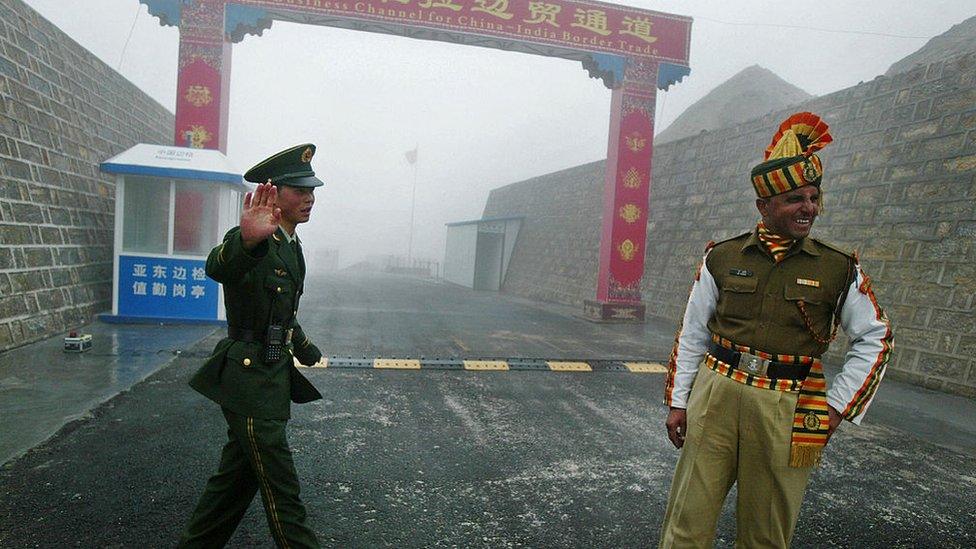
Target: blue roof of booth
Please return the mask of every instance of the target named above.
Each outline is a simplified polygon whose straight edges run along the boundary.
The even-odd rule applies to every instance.
[[[208,181],[233,184],[243,190],[247,190],[240,172],[232,166],[226,156],[217,150],[199,149],[141,143],[101,163],[100,168],[102,172]]]

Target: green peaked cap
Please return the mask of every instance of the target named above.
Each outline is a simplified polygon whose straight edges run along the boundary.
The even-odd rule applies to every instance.
[[[316,177],[310,163],[316,149],[314,144],[301,144],[282,151],[260,162],[248,170],[244,175],[244,180],[255,183],[265,183],[269,181],[275,185],[285,185],[295,187],[315,187],[322,186],[323,182]]]

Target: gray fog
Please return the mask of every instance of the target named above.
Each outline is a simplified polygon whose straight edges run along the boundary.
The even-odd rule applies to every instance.
[[[590,79],[578,62],[482,48],[276,21],[262,36],[249,36],[233,46],[228,156],[241,172],[263,158],[295,143],[314,142],[319,148],[312,165],[327,185],[319,190],[312,220],[299,231],[309,250],[338,248],[342,266],[375,254],[407,254],[413,169],[404,153],[418,147],[414,256],[440,260],[444,254],[445,223],[479,218],[491,188],[606,157],[610,93],[599,80]],[[976,13],[973,0],[862,0],[828,0],[814,3],[708,0],[631,0],[628,5],[693,17],[690,75],[666,92],[658,92],[656,131],[664,129],[688,106],[746,67],[759,64],[807,92],[819,96],[875,78],[896,61],[921,47],[926,41]],[[25,0],[32,7],[168,109],[175,110],[178,30],[163,26],[136,0]]]

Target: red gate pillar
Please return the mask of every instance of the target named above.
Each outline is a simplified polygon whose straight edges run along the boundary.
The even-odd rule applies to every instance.
[[[603,218],[596,300],[585,300],[584,312],[587,317],[597,320],[644,321],[645,307],[641,299],[641,281],[644,269],[648,198],[651,179],[651,168],[654,117],[658,66],[656,62],[629,57],[622,84],[612,91],[609,142],[606,170]]]
[[[198,0],[183,4],[179,27],[180,35],[176,114],[174,144],[178,146],[219,150],[226,153],[232,43],[225,40],[224,25],[225,0]]]

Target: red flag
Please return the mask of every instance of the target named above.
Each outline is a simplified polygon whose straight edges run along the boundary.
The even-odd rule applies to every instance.
[[[406,159],[411,165],[416,163],[418,158],[418,149],[416,146],[414,150],[406,151],[405,155]]]

